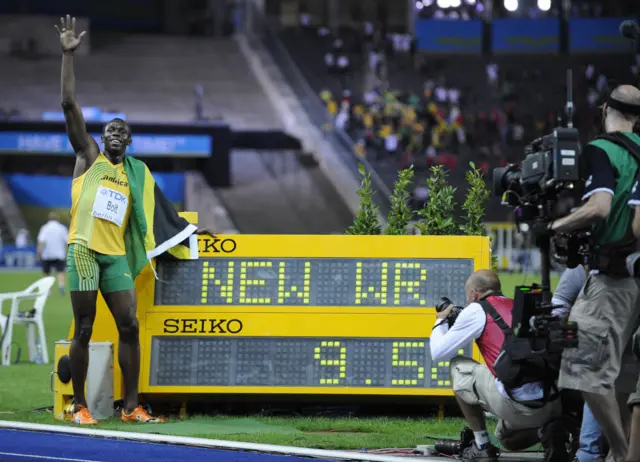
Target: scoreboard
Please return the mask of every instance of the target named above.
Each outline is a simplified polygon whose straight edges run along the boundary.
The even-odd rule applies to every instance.
[[[238,235],[218,238],[199,236],[199,259],[190,261],[156,260],[157,281],[148,271],[136,280],[141,338],[141,393],[203,393],[399,395],[452,395],[447,362],[431,363],[429,338],[435,319],[435,306],[441,296],[449,296],[457,305],[465,302],[464,282],[474,270],[490,267],[489,240],[484,237],[289,235]],[[480,358],[471,344],[458,353]]]

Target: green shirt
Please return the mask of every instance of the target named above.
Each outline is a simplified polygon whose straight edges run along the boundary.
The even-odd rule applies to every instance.
[[[613,243],[622,240],[630,230],[633,217],[633,209],[627,205],[638,171],[638,165],[636,160],[625,148],[606,140],[594,140],[586,146],[588,178],[585,187],[585,199],[595,192],[604,191],[613,192],[613,196],[610,213],[605,220],[600,222],[594,226],[592,232],[596,245],[601,245]],[[633,133],[621,132],[636,143],[640,145],[640,136]],[[601,156],[603,151],[606,155],[608,162]]]

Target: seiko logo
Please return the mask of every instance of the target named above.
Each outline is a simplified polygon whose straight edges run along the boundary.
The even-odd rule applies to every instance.
[[[208,253],[208,252],[215,253],[231,253],[235,251],[237,246],[236,241],[232,239],[218,239],[216,238],[212,239],[203,239],[204,247],[201,252]]]
[[[188,333],[195,334],[237,334],[243,330],[243,323],[238,319],[194,319],[184,318],[180,319],[174,318],[169,318],[164,321],[164,326],[163,333],[168,334]]]

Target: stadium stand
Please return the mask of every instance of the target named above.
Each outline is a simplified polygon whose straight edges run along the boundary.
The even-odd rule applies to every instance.
[[[392,186],[397,169],[412,165],[418,170],[415,185],[423,184],[427,174],[425,167],[440,163],[449,170],[451,183],[458,187],[458,201],[463,198],[465,190],[464,171],[471,160],[488,173],[492,168],[522,159],[524,145],[533,139],[550,132],[564,115],[566,96],[566,68],[573,69],[577,114],[573,121],[586,139],[595,127],[597,119],[597,106],[603,93],[616,82],[629,80],[632,59],[615,55],[591,54],[568,57],[548,55],[523,56],[421,56],[412,50],[393,50],[390,43],[378,47],[385,50],[375,79],[367,75],[370,71],[363,57],[374,47],[354,46],[350,39],[357,31],[341,29],[333,35],[321,27],[288,27],[280,30],[279,36],[314,91],[323,101],[334,129],[341,117],[341,109],[347,104],[347,131],[357,145],[356,149],[373,167],[388,188]],[[427,129],[421,148],[415,151],[400,130],[399,149],[390,157],[385,149],[386,130],[399,125],[381,114],[399,101],[401,113],[413,106],[412,97],[423,109],[433,103],[446,128],[442,131],[437,127],[443,123],[418,114],[418,124]],[[348,80],[333,76],[323,58],[329,52],[336,37],[344,38],[344,51],[353,63]],[[490,206],[487,218],[492,221],[501,221],[509,218],[509,212],[503,208]],[[442,90],[450,94],[442,102],[436,93]],[[455,140],[458,128],[462,130],[464,141]],[[432,130],[439,131],[439,143],[432,138]],[[373,125],[366,127],[367,115],[373,116]],[[457,100],[452,104],[449,96],[453,89]],[[368,95],[373,89],[374,99],[367,101]],[[592,76],[586,79],[585,74],[590,67]]]
[[[199,220],[198,225],[208,229],[213,229],[222,234],[236,234],[238,231],[229,216],[227,210],[223,207],[215,190],[209,186],[202,174],[199,172],[190,171],[185,173],[185,191],[184,206],[185,210],[193,211],[198,213]]]
[[[284,124],[287,132],[299,139],[304,152],[311,154],[322,172],[331,182],[340,196],[339,201],[345,203],[352,213],[356,213],[360,205],[356,192],[359,184],[358,160],[353,154],[353,143],[346,133],[340,133],[338,137],[326,137],[321,127],[329,119],[317,95],[300,72],[277,36],[267,29],[265,35],[251,34],[246,38],[239,38],[238,42],[254,73],[269,96]],[[380,196],[388,200],[389,193]],[[373,172],[375,182],[377,175]]]
[[[20,229],[26,229],[25,220],[10,190],[7,186],[2,176],[0,176],[0,243],[14,243]]]
[[[232,174],[235,180],[234,188],[218,190],[219,196],[237,227],[244,232],[263,234],[285,233],[290,234],[304,234],[309,233],[320,234],[343,233],[346,225],[351,219],[351,214],[332,185],[322,172],[312,156],[299,154],[295,152],[280,152],[241,150],[232,153]]]
[[[90,55],[79,57],[76,62],[78,100],[85,106],[95,106],[114,112],[126,113],[129,119],[153,122],[185,122],[194,119],[194,88],[198,83],[204,85],[204,105],[210,119],[223,119],[236,129],[267,129],[280,128],[279,118],[273,116],[273,108],[259,86],[233,40],[214,40],[180,37],[108,35],[93,38],[94,47]],[[3,99],[2,105],[6,108],[19,108],[25,118],[39,118],[42,112],[59,109],[60,103],[58,75],[60,63],[59,58],[25,59],[14,57],[1,57],[2,83],[5,87],[20,82],[21,91],[9,92]]]

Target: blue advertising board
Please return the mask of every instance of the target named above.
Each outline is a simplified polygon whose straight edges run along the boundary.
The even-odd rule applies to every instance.
[[[105,123],[117,118],[124,120],[128,119],[125,113],[120,113],[102,112],[101,109],[92,107],[83,107],[82,110],[84,118],[86,122],[98,122]],[[56,121],[65,122],[65,116],[63,111],[46,111],[41,114],[41,119],[44,121]]]
[[[560,41],[560,21],[557,19],[495,19],[492,23],[492,50],[496,53],[558,53]]]
[[[466,21],[427,19],[417,19],[415,26],[415,32],[417,40],[417,47],[422,51],[440,53],[480,53],[482,49],[482,39],[483,21],[479,20],[470,20]]]
[[[71,208],[71,197],[72,177],[49,175],[38,175],[15,173],[17,174],[5,174],[3,177],[16,202],[20,206],[30,206],[52,208]],[[178,172],[152,172],[157,185],[170,202],[184,204],[185,174]]]
[[[622,22],[631,18],[578,18],[569,20],[569,50],[571,53],[600,52],[612,52],[631,53],[633,45],[630,41],[620,36],[619,29]]]
[[[141,157],[149,156],[162,157],[211,157],[213,141],[212,137],[207,135],[168,135],[139,134],[133,135],[132,144],[127,150],[129,154]],[[33,153],[57,155],[62,154],[74,154],[73,150],[66,134],[50,133],[8,132],[0,132],[0,154],[5,153],[17,154],[22,153]],[[100,134],[90,134],[101,146]]]
[[[23,269],[37,267],[36,256],[36,247],[30,247],[18,248],[14,246],[0,246],[0,268]]]

